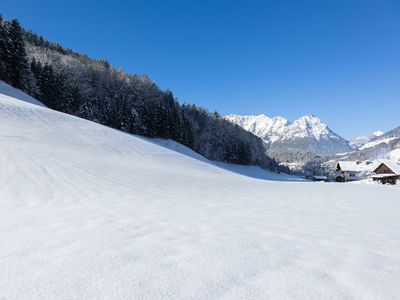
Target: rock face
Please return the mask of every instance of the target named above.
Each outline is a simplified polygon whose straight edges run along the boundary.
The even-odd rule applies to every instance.
[[[308,153],[312,155],[326,156],[333,155],[339,152],[344,152],[351,151],[348,141],[336,134],[325,124],[317,117],[312,115],[307,115],[295,120],[293,123],[282,117],[278,117],[270,118],[264,115],[250,116],[229,115],[224,118],[242,127],[246,130],[262,138],[268,146],[269,152],[276,154],[280,152],[284,153],[293,152]]]

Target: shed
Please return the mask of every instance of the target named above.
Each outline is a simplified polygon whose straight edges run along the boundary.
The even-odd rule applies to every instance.
[[[327,182],[329,181],[327,176],[321,175],[314,175],[313,177],[313,181],[318,181]]]

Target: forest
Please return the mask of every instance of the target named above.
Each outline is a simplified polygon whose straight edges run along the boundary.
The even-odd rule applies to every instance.
[[[41,36],[21,27],[18,20],[5,20],[0,16],[0,79],[34,97],[50,108],[86,119],[129,133],[159,138],[175,140],[212,160],[245,165],[257,165],[269,170],[279,170],[278,164],[266,154],[266,149],[261,139],[222,118],[217,112],[211,113],[205,109],[189,103],[180,104],[170,90],[163,91],[150,79],[145,75],[133,75],[116,69],[106,60],[91,59],[86,55],[77,53],[58,44],[47,40]]]

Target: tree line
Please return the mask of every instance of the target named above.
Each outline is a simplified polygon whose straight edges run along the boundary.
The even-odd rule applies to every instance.
[[[211,113],[204,109],[192,104],[179,104],[170,90],[163,91],[145,75],[132,75],[116,69],[107,60],[95,60],[49,41],[38,35],[22,28],[17,20],[6,21],[0,15],[0,79],[34,97],[50,108],[86,119],[130,133],[147,136],[174,140],[193,149],[197,152],[212,160],[248,165],[258,165],[270,169],[277,169],[277,164],[267,156],[262,141],[250,133],[220,117],[218,113]]]

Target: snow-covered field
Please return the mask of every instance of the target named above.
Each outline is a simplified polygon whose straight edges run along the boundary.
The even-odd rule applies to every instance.
[[[0,94],[0,299],[291,299],[400,299],[400,188],[378,185],[293,182],[291,177],[272,174],[259,169],[211,163],[184,147],[172,142],[150,140],[130,135]],[[7,94],[25,99],[24,94]],[[8,89],[1,83],[0,91]]]

